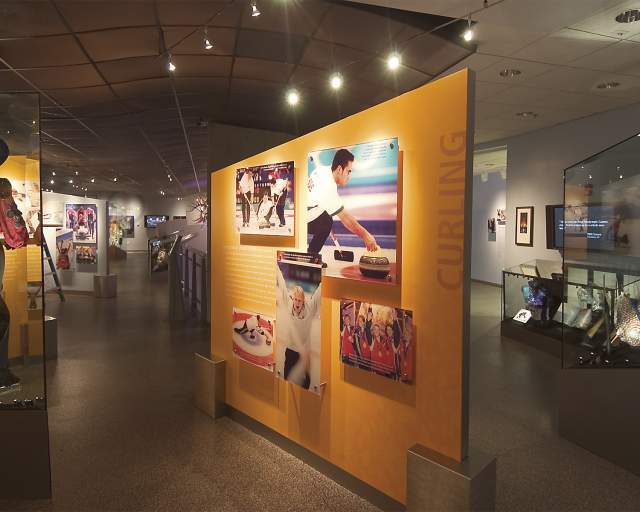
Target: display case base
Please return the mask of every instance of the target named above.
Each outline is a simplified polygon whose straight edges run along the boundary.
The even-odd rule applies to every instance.
[[[58,337],[57,320],[55,317],[45,316],[44,323],[44,344],[45,360],[53,360],[58,358]]]
[[[223,359],[195,353],[194,394],[194,403],[196,407],[208,415],[215,419],[225,415],[227,411],[225,400],[225,375],[226,361]]]
[[[48,437],[47,414],[45,410],[9,410],[0,412],[0,439],[6,440],[2,447],[2,462],[0,466],[0,499],[45,499],[51,497],[51,488],[49,458],[49,442]]]
[[[471,449],[470,456],[461,462],[455,461],[421,445],[415,445],[408,450],[407,459],[407,504],[406,508],[407,512],[450,511],[495,511],[496,481],[496,458]]]
[[[640,476],[640,445],[636,441],[640,426],[640,411],[633,405],[637,403],[637,391],[640,387],[640,375],[636,369],[603,369],[577,368],[560,371],[559,402],[559,431],[560,435],[593,453],[614,463]]]
[[[116,297],[117,293],[117,274],[111,274],[107,275],[94,275],[94,296],[97,298],[112,298]]]

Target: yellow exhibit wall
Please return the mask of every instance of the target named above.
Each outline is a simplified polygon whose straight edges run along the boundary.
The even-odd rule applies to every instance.
[[[4,249],[5,255],[5,268],[3,282],[4,299],[11,314],[9,346],[9,358],[20,357],[24,351],[21,345],[21,325],[26,324],[28,333],[27,338],[29,346],[27,350],[30,355],[41,355],[43,350],[42,339],[42,309],[37,309],[38,315],[29,317],[27,286],[27,281],[40,282],[42,278],[42,257],[41,248],[35,244],[15,250]],[[13,184],[28,181],[40,182],[39,175],[39,163],[35,160],[20,156],[11,156],[0,168],[0,175],[10,180]]]
[[[468,433],[467,374],[468,340],[468,267],[470,216],[472,120],[472,75],[466,69],[211,174],[211,353],[226,360],[226,403],[301,445],[400,502],[405,502],[406,452],[416,442],[459,461],[466,456]],[[402,207],[402,260],[400,285],[394,286],[323,277],[321,317],[321,380],[326,383],[320,397],[278,378],[274,374],[234,358],[232,351],[232,307],[236,307],[275,316],[276,250],[286,247],[306,251],[306,156],[311,151],[391,138],[398,137],[402,173],[398,204]],[[416,339],[416,384],[408,385],[341,364],[339,353],[339,298],[356,299],[413,310]],[[240,237],[235,228],[235,178],[236,168],[294,160],[295,166],[296,239],[260,236]]]

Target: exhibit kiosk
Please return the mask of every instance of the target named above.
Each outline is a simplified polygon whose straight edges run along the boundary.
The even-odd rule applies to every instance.
[[[473,76],[465,69],[211,174],[211,355],[196,355],[196,404],[214,417],[224,412],[285,446],[294,447],[295,453],[343,482],[357,482],[350,487],[385,506],[404,504],[411,510],[458,508],[492,508],[495,494],[495,461],[486,455],[470,454],[468,439],[470,230],[473,129]]]
[[[0,495],[7,498],[46,498],[51,495],[45,369],[43,278],[40,175],[39,97],[35,94],[0,94],[0,232],[0,433],[2,440],[2,462],[0,470]]]

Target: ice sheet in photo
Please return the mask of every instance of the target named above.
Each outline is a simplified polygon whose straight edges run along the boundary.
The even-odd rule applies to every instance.
[[[237,169],[235,185],[236,189],[235,220],[236,230],[242,234],[292,236],[295,232],[295,200],[294,161],[278,163]]]
[[[320,370],[321,328],[320,314],[322,265],[318,255],[279,251],[276,272],[276,320],[278,328],[275,361],[277,376],[316,394],[321,392]]]
[[[233,308],[232,330],[233,350],[234,356],[247,362],[273,372],[274,360],[274,319],[271,317],[245,310]]]
[[[308,252],[317,248],[327,266],[326,276],[389,284],[396,284],[397,278],[398,189],[398,138],[392,138],[378,141],[311,152],[308,156],[308,202],[307,206]],[[347,183],[340,183],[333,173],[338,153],[345,150],[353,155],[351,171]],[[363,239],[352,231],[339,219],[346,214],[355,219],[375,240],[378,249],[374,251],[368,250]],[[362,256],[369,260],[361,263]],[[331,229],[329,234],[326,229],[327,224]],[[372,269],[377,272],[366,272]]]

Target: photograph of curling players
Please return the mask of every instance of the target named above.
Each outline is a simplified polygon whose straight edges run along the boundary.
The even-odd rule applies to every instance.
[[[361,258],[367,258],[370,265],[384,265],[386,272],[381,274],[380,281],[396,282],[396,252],[398,217],[398,140],[394,138],[348,146],[311,152],[308,157],[307,200],[306,210],[308,241],[307,253],[321,254],[329,276],[360,280],[366,280],[361,263]]]
[[[294,216],[293,162],[287,162],[280,164],[273,164],[237,170],[236,183],[236,227],[239,232],[245,234],[278,235],[292,235],[294,231]]]

